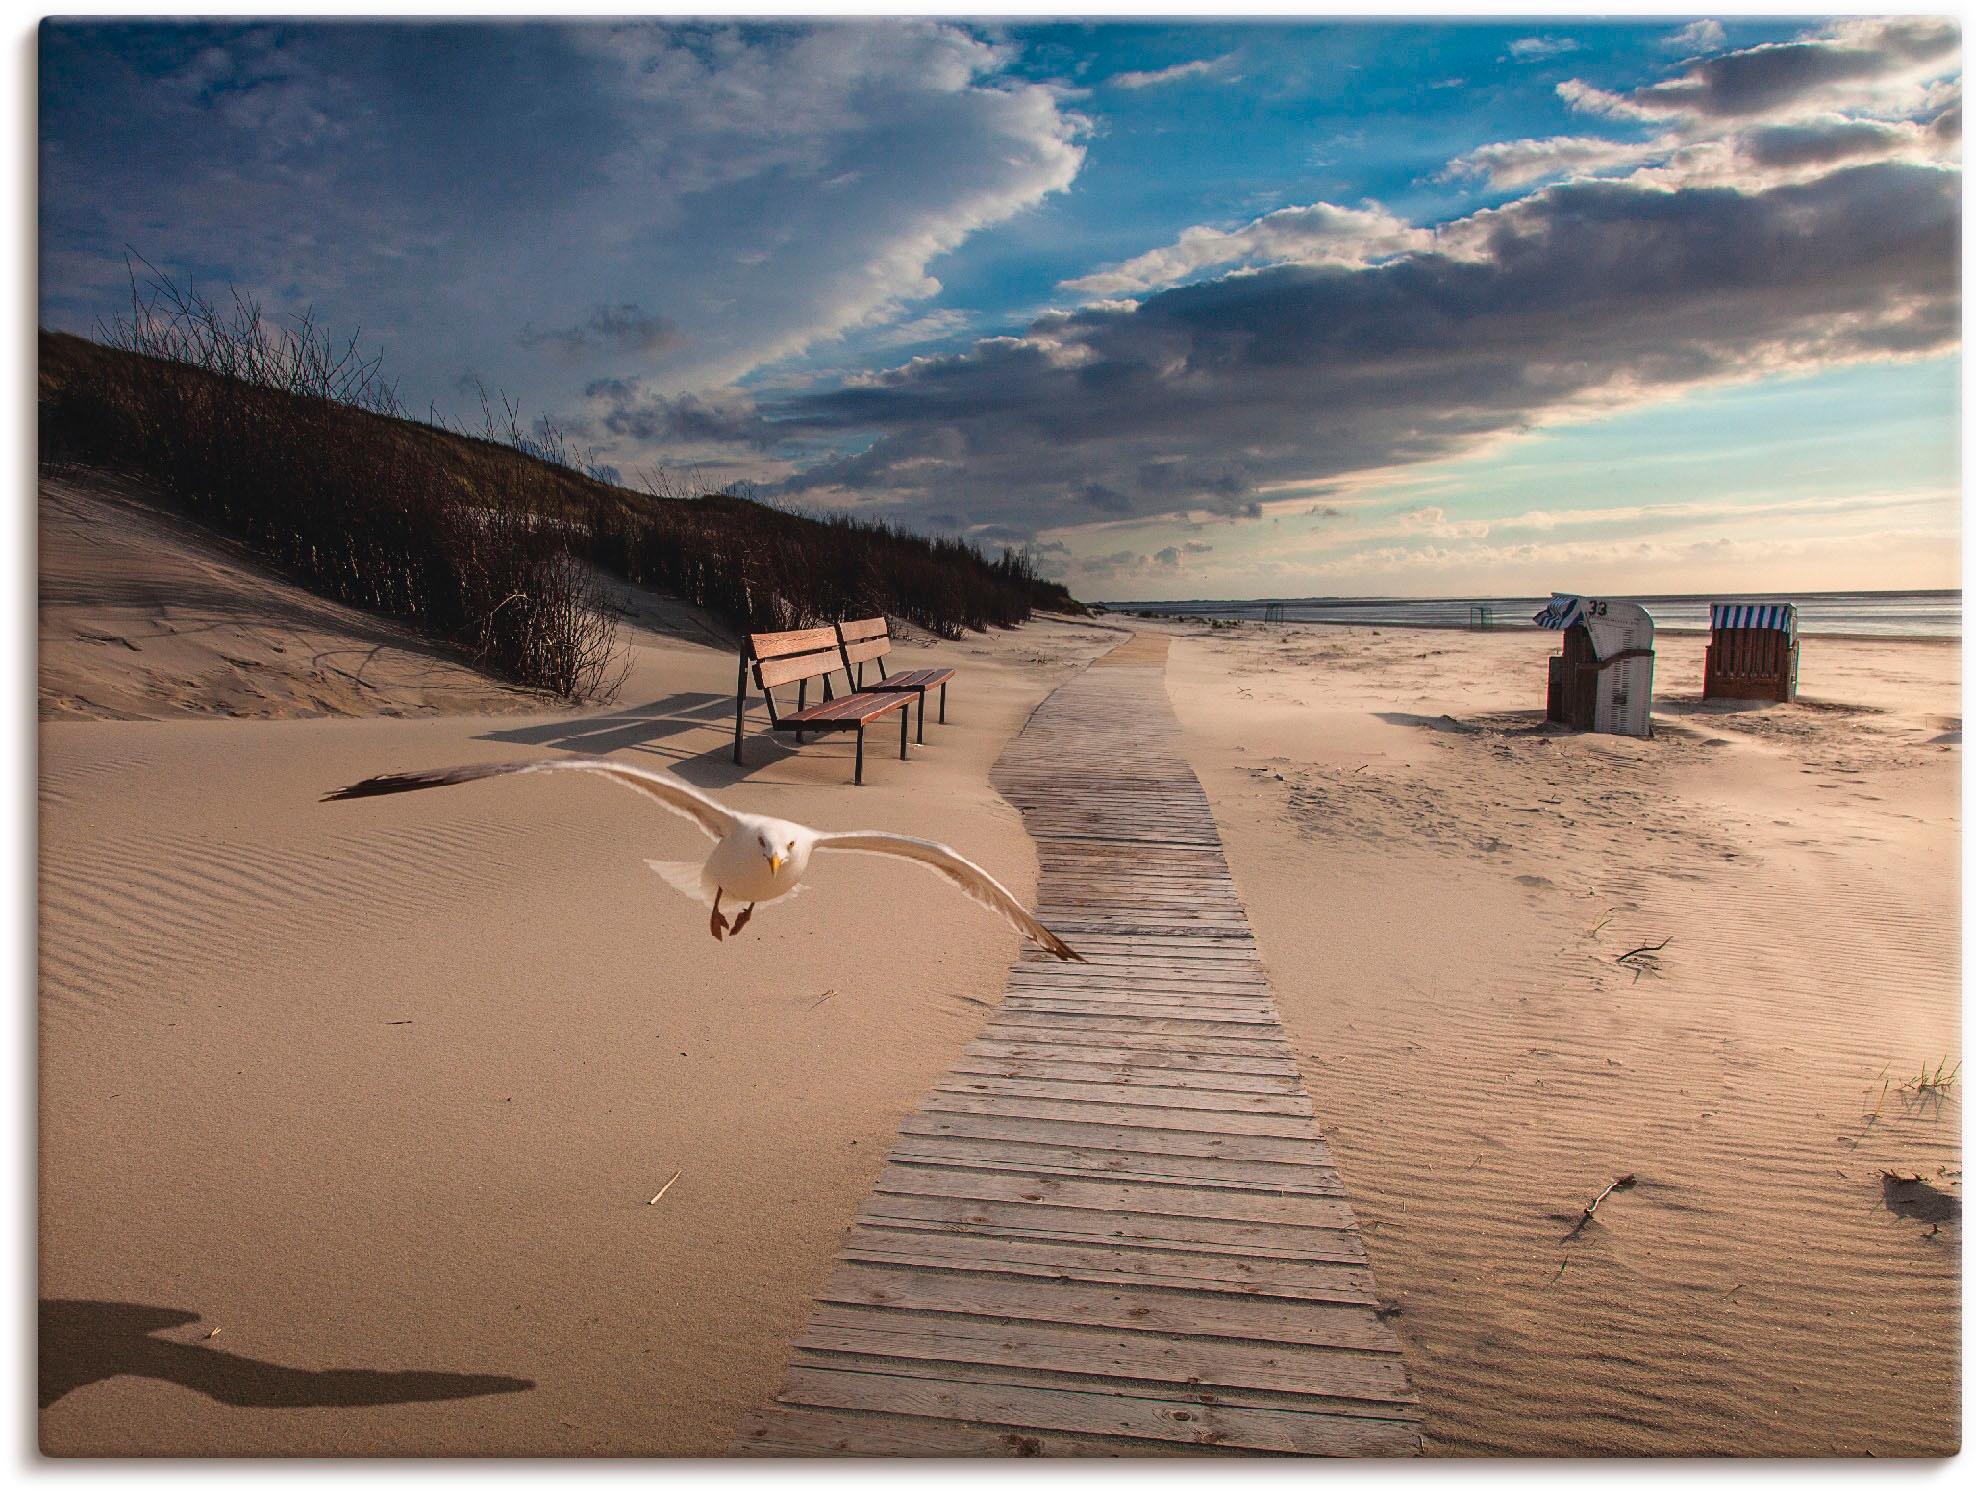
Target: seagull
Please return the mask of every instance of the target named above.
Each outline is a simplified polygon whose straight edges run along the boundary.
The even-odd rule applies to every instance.
[[[459,784],[491,777],[560,771],[596,772],[652,799],[695,824],[717,842],[705,862],[646,861],[674,888],[710,907],[710,932],[718,940],[741,932],[758,905],[773,903],[806,888],[801,882],[815,850],[861,853],[909,859],[926,866],[1060,960],[1087,961],[1035,918],[1002,884],[978,865],[939,842],[878,831],[823,832],[789,820],[735,811],[670,774],[606,759],[590,758],[490,763],[421,772],[381,775],[329,792],[321,801],[347,800]],[[723,895],[745,904],[731,922],[722,911]]]

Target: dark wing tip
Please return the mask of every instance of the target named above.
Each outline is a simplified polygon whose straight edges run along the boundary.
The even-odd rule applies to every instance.
[[[349,798],[382,798],[386,792],[412,792],[416,786],[433,786],[428,782],[417,782],[401,776],[366,776],[365,780],[324,793],[318,802],[344,802]]]
[[[1048,941],[1044,944],[1047,950],[1062,961],[1076,961],[1084,963],[1089,961],[1054,934],[1048,932]]]

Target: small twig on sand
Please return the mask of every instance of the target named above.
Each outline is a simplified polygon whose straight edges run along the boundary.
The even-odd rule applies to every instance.
[[[1564,1242],[1578,1235],[1594,1218],[1599,1205],[1614,1191],[1632,1189],[1637,1182],[1634,1173],[1621,1177],[1610,1184],[1585,1206],[1580,1217],[1572,1231],[1563,1238]]]
[[[1641,954],[1654,953],[1662,950],[1673,938],[1669,936],[1658,944],[1637,947],[1618,957],[1613,961],[1620,964]]]
[[[655,1205],[679,1178],[682,1172],[679,1168],[650,1200],[648,1205]]]
[[[828,988],[809,1009],[815,1010],[837,993],[836,988]]]

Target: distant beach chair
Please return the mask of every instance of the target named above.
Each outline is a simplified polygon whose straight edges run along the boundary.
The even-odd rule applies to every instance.
[[[1489,605],[1476,604],[1469,607],[1468,630],[1491,630],[1493,625],[1493,610]]]
[[[1265,623],[1282,623],[1285,618],[1284,603],[1267,603],[1265,607],[1264,618]]]
[[[1548,660],[1547,719],[1578,730],[1649,737],[1654,661],[1654,626],[1647,612],[1635,603],[1556,593],[1549,605],[1533,617],[1537,627],[1564,632],[1562,652]]]
[[[1706,654],[1703,697],[1789,702],[1795,700],[1798,683],[1799,655],[1796,607],[1791,603],[1713,603],[1710,616],[1711,636]]]

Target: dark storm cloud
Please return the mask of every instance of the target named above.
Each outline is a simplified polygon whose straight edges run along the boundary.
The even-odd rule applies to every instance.
[[[1923,353],[1957,345],[1957,173],[1883,162],[1750,194],[1727,186],[1670,191],[1619,182],[1566,183],[1458,225],[1453,254],[1416,254],[1373,267],[1285,266],[1172,290],[1133,306],[1110,305],[1039,318],[1025,338],[997,338],[956,357],[921,359],[857,387],[793,400],[771,412],[773,429],[813,436],[879,431],[861,454],[822,461],[786,487],[885,498],[909,512],[938,503],[1030,528],[1198,508],[1234,517],[1256,513],[1262,487],[1450,455],[1480,436],[1517,430],[1562,404],[1593,397],[1631,397],[1746,372],[1799,370],[1886,353]]]
[[[640,441],[699,442],[710,441],[768,448],[779,438],[759,412],[742,397],[719,403],[691,394],[670,398],[650,396],[633,380],[606,378],[587,383],[583,393],[588,400],[603,401],[608,407],[592,417],[603,430]]]
[[[126,305],[123,246],[202,288],[243,287],[278,317],[313,305],[329,326],[362,326],[383,344],[409,403],[447,395],[464,364],[535,408],[562,409],[574,386],[601,376],[644,377],[653,396],[718,387],[834,336],[899,320],[939,289],[928,261],[1070,185],[1083,158],[1083,120],[1062,109],[1059,91],[1007,75],[1012,50],[970,27],[941,21],[783,23],[291,21],[205,23],[51,20],[39,32],[41,320],[80,332]]]
[[[1839,36],[1753,48],[1692,62],[1678,80],[1638,90],[1630,100],[1640,108],[1658,112],[1682,112],[1720,120],[1771,113],[1808,96],[1842,87],[1857,87],[1949,57],[1959,45],[1959,28],[1944,18],[1882,20],[1843,28]]]
[[[1822,122],[1765,127],[1743,137],[1743,152],[1759,166],[1778,169],[1802,166],[1832,164],[1849,158],[1890,154],[1911,138],[1906,130],[1873,121]]]
[[[566,361],[583,361],[598,353],[619,352],[651,356],[686,345],[690,339],[669,319],[645,313],[637,304],[623,303],[611,306],[598,306],[584,322],[570,327],[543,331],[527,325],[517,338],[519,345],[543,350]]]

